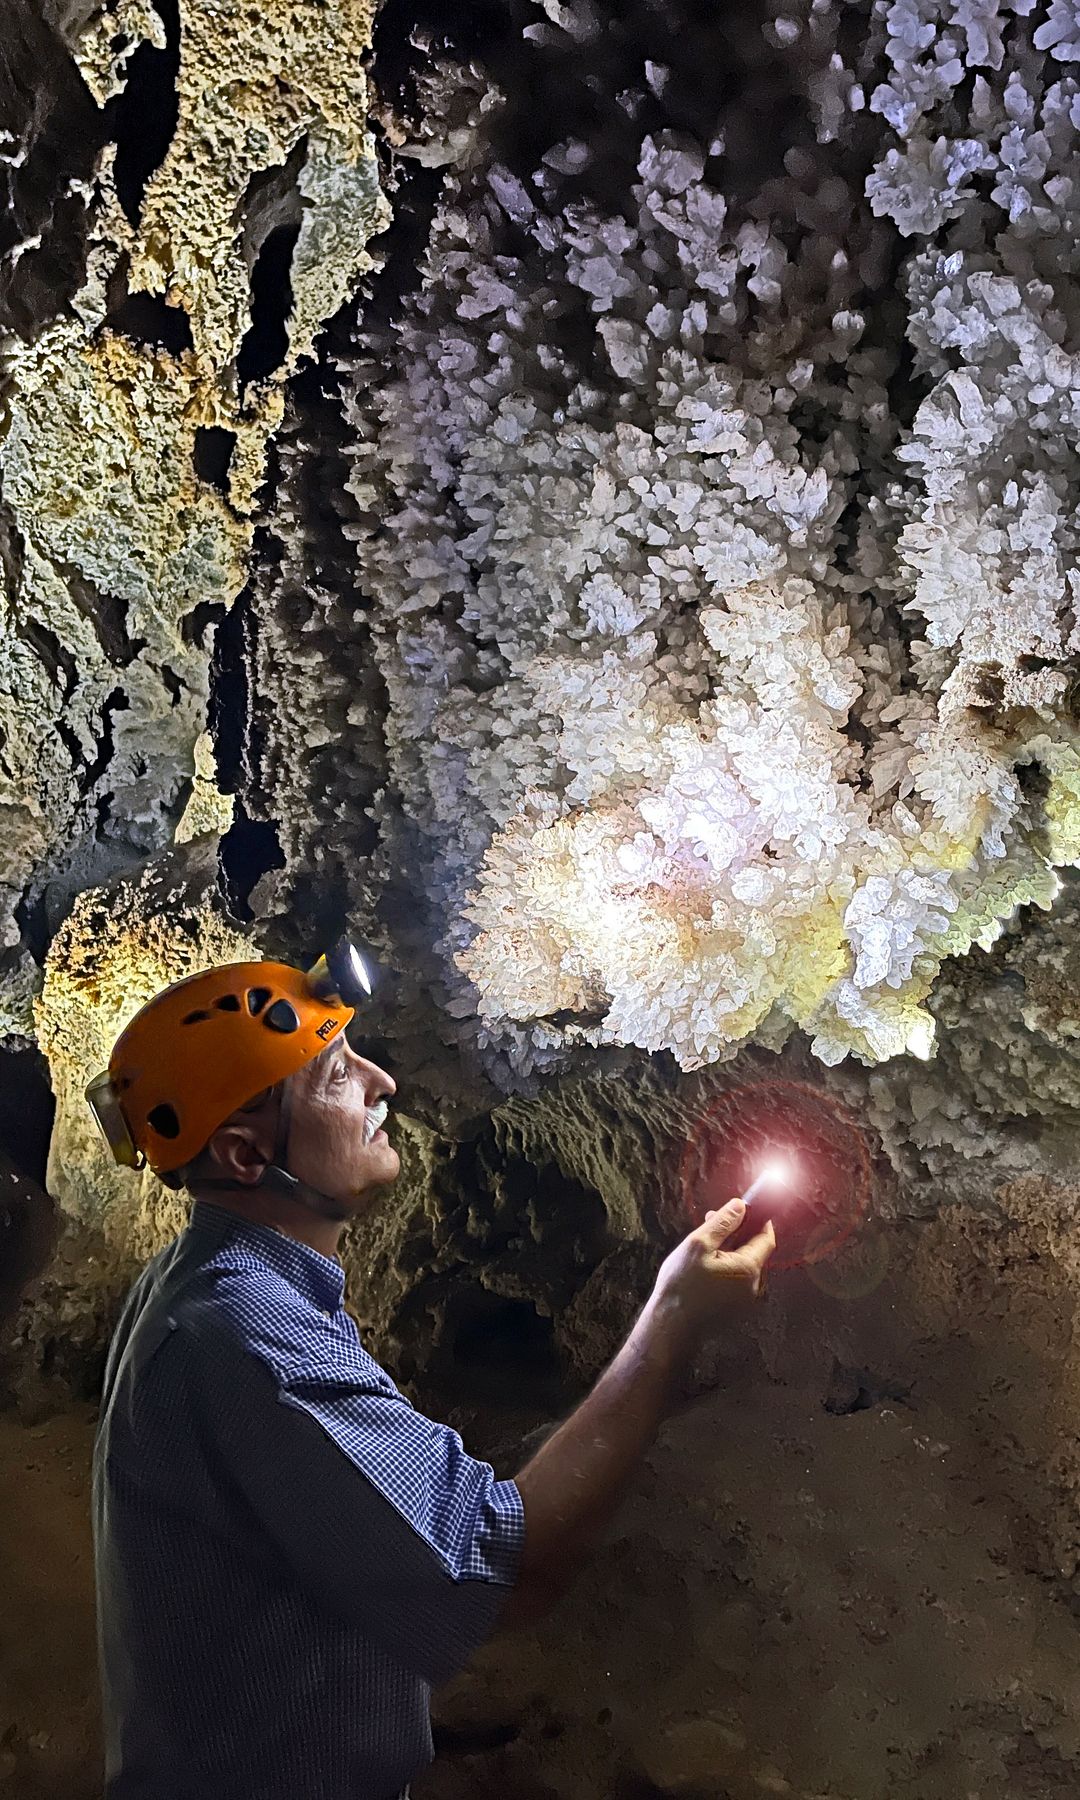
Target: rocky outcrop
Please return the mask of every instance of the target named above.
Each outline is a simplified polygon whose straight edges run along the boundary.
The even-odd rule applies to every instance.
[[[6,828],[0,879],[0,1003],[9,1031],[29,1030],[28,1004],[44,949],[76,893],[167,844],[194,779],[194,749],[206,722],[211,632],[243,588],[267,446],[281,418],[283,384],[371,262],[365,244],[386,222],[367,119],[363,52],[371,16],[362,0],[319,9],[291,0],[268,12],[120,0],[53,20],[17,6],[3,69],[12,98],[5,178],[11,202],[1,302],[11,327],[2,440],[4,613],[0,659],[0,723],[6,745],[0,790]]]

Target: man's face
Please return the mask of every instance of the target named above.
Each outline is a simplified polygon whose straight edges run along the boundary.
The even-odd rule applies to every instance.
[[[353,1052],[342,1035],[324,1052],[292,1078],[292,1104],[288,1153],[289,1171],[306,1185],[340,1206],[342,1219],[365,1212],[375,1190],[396,1180],[401,1164],[383,1129],[373,1129],[372,1108],[396,1092],[396,1084],[385,1071]]]

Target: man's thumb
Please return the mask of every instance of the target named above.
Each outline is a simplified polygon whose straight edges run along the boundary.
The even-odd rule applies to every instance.
[[[701,1230],[711,1249],[718,1249],[732,1235],[744,1218],[746,1211],[745,1205],[741,1198],[732,1198],[721,1208],[708,1214]]]

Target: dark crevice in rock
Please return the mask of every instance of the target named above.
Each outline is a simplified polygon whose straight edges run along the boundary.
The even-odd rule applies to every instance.
[[[170,697],[170,702],[173,707],[179,704],[187,691],[184,683],[178,674],[168,664],[162,664],[161,671],[162,681]]]
[[[15,918],[20,930],[21,939],[33,957],[39,964],[43,964],[52,935],[44,895],[39,888],[23,895],[14,910]]]
[[[113,718],[116,713],[130,709],[130,700],[121,688],[116,688],[108,696],[102,706],[98,755],[91,762],[87,763],[77,778],[79,791],[84,796],[90,792],[107,768],[112,759],[114,748]]]
[[[46,1061],[39,1049],[35,1046],[5,1053],[0,1061],[0,1149],[26,1179],[44,1186],[55,1105]],[[5,1259],[0,1251],[0,1266]],[[4,1194],[0,1184],[0,1202]]]
[[[249,900],[261,876],[286,865],[276,820],[249,808],[247,800],[257,787],[256,771],[260,767],[265,726],[255,715],[251,703],[257,625],[250,585],[216,629],[211,666],[209,728],[214,747],[219,790],[236,795],[232,823],[218,846],[218,885],[231,916],[239,922],[251,923],[256,917]]]
[[[207,635],[212,632],[215,636],[229,614],[225,603],[213,601],[201,601],[181,618],[180,627],[182,641],[187,645],[194,645],[201,649],[206,648]]]
[[[241,344],[237,359],[237,372],[241,392],[252,382],[269,376],[284,364],[288,349],[288,320],[294,303],[290,275],[292,258],[300,228],[298,221],[277,226],[264,240],[251,275],[251,324]]]
[[[211,660],[208,723],[214,747],[219,789],[224,793],[244,793],[249,763],[250,700],[255,628],[251,589],[249,585],[230,608],[217,621]],[[202,610],[197,607],[189,617],[196,618]],[[210,614],[204,610],[201,617],[208,621]]]
[[[894,334],[894,341],[899,340],[899,347],[895,369],[888,383],[889,409],[894,424],[895,434],[898,439],[910,431],[919,407],[935,383],[929,374],[918,370],[914,349],[903,332]],[[894,275],[900,276],[898,267]]]
[[[131,638],[128,629],[128,602],[121,597],[102,592],[72,563],[58,563],[56,567],[63,577],[72,601],[83,618],[93,626],[104,654],[112,665],[119,668],[127,668],[147,645],[146,638]]]
[[[25,542],[13,509],[0,496],[0,575],[6,592],[11,595],[17,595],[22,589],[25,563]]]
[[[60,1212],[42,1184],[26,1177],[17,1164],[0,1151],[0,1322],[6,1320],[15,1309],[24,1290],[47,1266],[56,1244]],[[14,1397],[8,1390],[7,1373],[0,1368],[0,1405]]]
[[[66,704],[79,684],[79,673],[76,658],[51,630],[35,617],[28,615],[21,619],[17,626],[17,634],[33,648],[50,680],[58,689],[61,704]]]
[[[250,275],[254,271],[261,249],[273,231],[284,226],[298,227],[303,217],[303,199],[299,189],[299,180],[307,155],[308,137],[304,134],[283,163],[259,170],[251,176],[239,212],[243,219],[240,248]]]
[[[193,338],[190,320],[182,307],[169,304],[165,296],[137,291],[126,295],[108,312],[105,323],[110,329],[143,346],[162,349],[176,356],[193,348]]]
[[[229,466],[237,439],[237,433],[221,427],[200,427],[196,429],[193,456],[194,468],[198,477],[211,485],[227,499],[229,491]]]
[[[55,24],[38,0],[6,0],[0,37],[0,118],[10,138],[0,169],[0,328],[31,340],[67,305],[85,274],[87,209],[82,184],[88,183],[106,130],[103,118]]]
[[[214,747],[219,790],[236,796],[233,823],[219,845],[219,883],[229,909],[235,919],[249,924],[254,917],[250,904],[251,891],[263,875],[286,864],[276,820],[261,809],[249,807],[250,796],[257,791],[268,721],[256,715],[252,705],[254,663],[258,630],[252,589],[249,585],[216,629],[212,658],[208,725]]]
[[[62,718],[55,721],[55,728],[58,736],[68,752],[73,773],[84,769],[86,760],[82,744],[76,732]],[[80,783],[80,792],[84,791]]]
[[[250,904],[250,894],[262,876],[275,869],[284,867],[285,861],[276,828],[270,821],[252,819],[246,813],[242,800],[237,799],[233,823],[221,841],[218,852],[220,883],[229,911],[236,920],[251,923],[255,916]]]
[[[455,1305],[449,1350],[456,1368],[472,1373],[481,1371],[502,1375],[515,1386],[521,1378],[556,1379],[562,1372],[551,1319],[541,1315],[529,1301],[504,1298],[474,1286]]]
[[[351,303],[342,309],[319,339],[318,354],[290,384],[286,424],[270,448],[265,501],[268,524],[256,532],[251,589],[241,604],[252,613],[246,632],[233,613],[218,633],[212,711],[221,721],[221,786],[240,795],[248,818],[279,823],[290,875],[275,906],[274,931],[285,949],[291,941],[294,954],[346,928],[356,929],[355,873],[378,842],[377,824],[362,810],[379,785],[384,763],[380,724],[388,703],[375,658],[357,646],[357,617],[362,597],[356,593],[355,549],[345,534],[345,522],[356,517],[356,503],[347,492],[349,424],[343,414],[336,356],[351,355],[350,333],[357,308]],[[313,824],[306,805],[294,803],[300,779],[306,792],[319,792],[321,816],[348,821],[348,829],[323,837],[317,859],[302,850]],[[315,707],[322,727],[312,743],[303,723]],[[318,694],[311,693],[312,669],[318,667]]]
[[[393,205],[393,220],[386,232],[371,240],[371,253],[379,263],[378,271],[370,280],[370,297],[364,309],[365,329],[369,332],[385,331],[400,313],[403,303],[422,284],[424,251],[431,229],[431,221],[444,184],[445,171],[395,156],[382,147],[383,185]]]
[[[166,44],[162,50],[147,42],[140,44],[128,62],[126,86],[105,107],[107,132],[117,142],[114,177],[117,194],[130,225],[138,226],[146,185],[165,158],[175,131],[179,113],[178,78],[180,65],[181,29],[179,0],[153,0],[165,28]]]

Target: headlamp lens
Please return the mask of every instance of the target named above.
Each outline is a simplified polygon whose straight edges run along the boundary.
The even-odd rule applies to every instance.
[[[364,959],[355,945],[350,943],[347,948],[347,953],[350,978],[355,990],[362,992],[366,997],[370,997],[372,992],[372,982]]]
[[[355,1008],[371,997],[374,985],[372,960],[364,955],[352,940],[343,938],[318,960],[308,974],[308,981],[313,993],[322,998],[339,1000],[344,1004]]]

